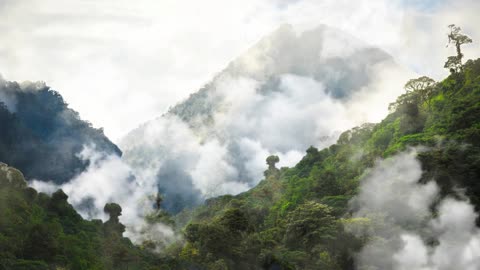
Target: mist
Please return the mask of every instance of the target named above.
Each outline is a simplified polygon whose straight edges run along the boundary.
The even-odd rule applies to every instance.
[[[152,241],[157,245],[157,251],[161,251],[162,247],[179,239],[180,237],[171,226],[158,222],[154,224],[147,223],[146,216],[157,214],[159,210],[154,209],[154,200],[157,188],[156,179],[149,177],[147,173],[137,176],[131,168],[117,155],[108,154],[97,149],[94,144],[84,146],[78,157],[89,164],[85,171],[75,177],[68,182],[60,185],[39,180],[32,180],[29,184],[38,191],[50,194],[61,188],[68,196],[68,201],[84,219],[100,219],[104,221],[108,220],[108,214],[104,213],[103,209],[106,203],[116,202],[122,207],[122,214],[119,219],[126,227],[125,235],[138,245],[147,240]]]
[[[434,270],[463,269],[472,270],[480,268],[480,231],[475,224],[478,214],[465,196],[460,193],[455,197],[440,197],[439,188],[433,179],[425,183],[419,183],[422,173],[421,164],[416,158],[417,150],[410,150],[387,159],[379,161],[366,175],[361,181],[359,194],[350,202],[354,212],[353,217],[369,219],[372,229],[368,231],[356,230],[352,226],[346,230],[356,231],[358,237],[367,237],[367,243],[357,255],[356,262],[357,269],[384,269],[405,270],[409,269],[420,270]]]
[[[2,0],[0,6],[0,32],[4,38],[0,48],[0,73],[13,81],[44,80],[55,89],[60,89],[66,101],[79,111],[82,118],[89,119],[95,127],[104,127],[106,135],[116,142],[138,125],[164,113],[171,105],[181,101],[201,85],[208,81],[233,59],[242,53],[265,35],[284,23],[290,23],[308,29],[321,24],[331,25],[389,53],[404,66],[418,73],[440,78],[447,74],[441,67],[449,51],[444,49],[446,27],[450,22],[464,27],[467,33],[478,37],[479,2],[475,0],[439,0],[431,1],[409,0],[359,0],[354,2],[347,0],[278,0],[229,2],[214,0],[196,2],[181,0],[171,1],[140,0],[135,2],[110,0],[87,1],[73,0],[67,3],[55,0]],[[479,57],[479,44],[474,44],[464,51],[467,58]]]
[[[266,168],[265,159],[270,155],[280,156],[279,167],[295,165],[304,155],[307,148],[313,146],[321,149],[335,143],[341,132],[363,123],[380,121],[388,112],[386,105],[403,91],[403,84],[413,74],[398,65],[388,54],[377,48],[373,48],[357,39],[337,29],[322,25],[306,31],[298,31],[290,25],[283,25],[233,61],[209,83],[184,101],[171,108],[168,113],[139,127],[126,136],[120,144],[124,154],[122,159],[139,173],[156,168],[159,188],[165,196],[166,209],[173,212],[193,206],[208,198],[225,194],[238,194],[255,186],[263,177],[263,172]]]

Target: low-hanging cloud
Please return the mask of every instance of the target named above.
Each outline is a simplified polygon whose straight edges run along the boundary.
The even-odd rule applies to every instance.
[[[89,165],[87,169],[67,183],[59,185],[53,183],[36,180],[31,181],[30,185],[41,192],[51,193],[60,188],[69,196],[68,201],[85,219],[98,219],[107,220],[108,216],[103,210],[106,203],[115,202],[122,206],[122,215],[119,220],[126,226],[126,236],[139,245],[146,240],[153,241],[161,246],[179,239],[173,228],[160,222],[151,224],[146,221],[145,216],[154,214],[157,210],[153,208],[157,187],[156,179],[148,177],[148,173],[137,177],[131,168],[117,155],[107,154],[95,148],[95,145],[86,145],[78,155],[83,160],[87,161]]]
[[[439,188],[435,182],[431,181],[425,184],[419,183],[422,173],[421,164],[416,158],[416,152],[412,150],[379,162],[362,180],[359,193],[352,202],[354,217],[371,219],[372,231],[361,233],[357,236],[366,236],[370,239],[357,256],[356,263],[357,269],[427,270],[438,270],[461,269],[473,270],[480,268],[480,230],[474,225],[478,215],[468,200],[449,197],[440,199]],[[346,227],[353,231],[354,227]]]
[[[168,199],[173,197],[170,192],[178,189],[189,191],[176,197],[180,207],[191,206],[180,203],[195,194],[199,202],[207,198],[224,194],[237,194],[255,186],[263,177],[266,157],[273,154],[280,157],[279,166],[292,166],[300,160],[310,145],[321,148],[331,145],[342,131],[365,122],[377,122],[387,114],[387,104],[403,91],[402,85],[412,74],[397,65],[388,54],[378,49],[372,48],[338,29],[322,26],[303,32],[297,32],[292,26],[284,25],[254,46],[246,53],[234,61],[210,83],[188,99],[174,107],[165,115],[144,125],[130,133],[121,143],[124,160],[139,171],[149,168],[158,168],[158,185]],[[341,48],[329,48],[336,42],[344,44]]]

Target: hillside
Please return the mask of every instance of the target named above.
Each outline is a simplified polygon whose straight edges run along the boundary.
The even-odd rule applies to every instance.
[[[0,165],[0,269],[249,269],[372,269],[395,269],[399,263],[405,263],[415,269],[428,263],[442,270],[452,269],[453,265],[440,259],[454,254],[458,260],[453,263],[463,269],[476,266],[476,257],[469,256],[480,236],[477,213],[480,207],[480,59],[466,62],[461,71],[453,73],[441,82],[427,84],[407,92],[390,105],[390,114],[378,124],[365,124],[342,133],[336,144],[320,150],[311,146],[299,163],[291,168],[276,168],[280,158],[273,156],[267,158],[268,169],[264,173],[265,178],[254,188],[235,196],[229,195],[209,199],[201,206],[191,211],[185,210],[171,219],[164,211],[148,216],[150,223],[167,220],[178,227],[183,236],[159,255],[149,251],[155,249],[155,242],[147,241],[138,247],[122,236],[125,228],[119,221],[122,208],[114,203],[108,203],[103,210],[111,216],[107,222],[83,220],[67,201],[68,197],[61,189],[49,196],[29,188],[21,172],[4,164]],[[408,253],[394,253],[412,245],[430,259],[418,262],[409,260]],[[408,83],[424,80],[420,78]]]
[[[81,120],[77,112],[69,108],[59,93],[51,89],[43,83],[39,82],[35,83],[26,82],[21,84],[0,79],[0,121],[2,125],[0,132],[0,161],[8,164],[21,170],[29,180],[34,179],[59,183],[64,183],[83,171],[88,166],[88,161],[82,160],[78,155],[85,145],[95,145],[96,150],[109,154],[121,155],[120,149],[104,135],[102,130],[93,128],[90,123]]]
[[[81,120],[76,112],[70,109],[59,94],[41,83],[0,82],[0,162],[0,175],[0,270],[46,269],[170,269],[201,270],[320,269],[339,270],[396,269],[475,270],[480,268],[480,65],[480,59],[462,62],[461,44],[457,42],[457,56],[450,56],[445,66],[452,73],[439,83],[425,76],[406,81],[404,93],[388,106],[389,114],[377,124],[366,123],[343,132],[333,144],[335,121],[347,126],[355,122],[335,115],[355,113],[348,106],[369,92],[382,67],[395,63],[381,51],[358,44],[334,30],[323,27],[301,34],[285,26],[259,43],[245,55],[234,61],[213,82],[162,117],[132,132],[125,143],[127,156],[121,161],[119,149],[104,136],[102,131]],[[114,159],[106,158],[93,167],[110,177],[103,178],[92,169],[80,179],[92,189],[78,188],[76,195],[65,190],[72,198],[79,193],[84,201],[75,207],[90,206],[96,198],[91,193],[102,196],[107,192],[120,193],[116,198],[108,194],[98,208],[110,217],[106,220],[85,220],[68,201],[69,197],[61,188],[49,195],[28,187],[27,180],[37,178],[63,183],[90,165],[77,154],[83,146],[90,144]],[[349,40],[354,50],[323,51],[325,43],[333,40],[324,37]],[[467,36],[459,35],[460,28],[451,25],[450,41],[472,42]],[[299,158],[288,152],[290,148],[307,150]],[[124,204],[123,213],[138,222],[129,224],[122,218],[122,207],[116,203]],[[296,45],[301,47],[299,55],[286,56]],[[306,107],[300,117],[284,118]],[[337,76],[327,77],[329,67],[339,72]],[[361,99],[357,105],[370,106],[368,99]],[[304,145],[316,141],[320,147]],[[256,180],[259,168],[266,168]],[[49,188],[61,187],[50,182]]]
[[[441,82],[408,92],[398,98],[396,102],[390,105],[391,113],[378,124],[366,124],[343,133],[336,144],[321,150],[310,147],[301,161],[294,167],[277,169],[271,166],[265,173],[266,178],[255,188],[236,196],[227,195],[208,200],[204,205],[189,213],[185,212],[177,216],[178,222],[189,225],[184,229],[186,242],[177,255],[184,261],[201,269],[355,269],[354,262],[366,268],[390,269],[394,267],[388,259],[393,257],[386,252],[401,239],[392,238],[395,233],[366,235],[358,234],[354,231],[389,231],[392,220],[396,222],[394,227],[431,238],[425,245],[436,252],[442,252],[442,244],[449,243],[442,236],[424,232],[425,219],[438,227],[444,206],[450,202],[467,205],[471,202],[475,210],[471,215],[476,218],[480,207],[480,60],[467,61],[462,72],[454,73]],[[426,202],[422,214],[426,216],[418,220],[406,210],[420,206],[410,205],[408,194],[401,194],[406,201],[397,201],[402,207],[394,211],[378,210],[367,216],[361,214],[363,194],[367,191],[361,185],[368,185],[376,176],[387,174],[379,180],[401,187],[402,179],[407,178],[414,172],[413,193],[438,186],[438,197],[433,196],[429,206]],[[367,261],[362,261],[358,254],[365,254],[364,247],[371,247],[379,243],[380,249],[370,249]],[[460,245],[461,241],[455,238],[456,251],[459,255],[472,249]],[[468,226],[460,230],[476,232],[475,224],[469,225],[467,221],[455,226]],[[404,159],[413,164],[420,162],[418,167],[397,165]],[[458,263],[468,268],[475,264],[475,260],[464,262],[459,259]],[[402,153],[413,151],[411,147],[416,147],[415,160]],[[390,178],[399,166],[400,179]],[[397,222],[402,211],[407,211],[401,224]],[[388,193],[389,187],[377,191]],[[383,251],[383,259],[375,258]],[[452,269],[443,265],[437,269]]]
[[[104,211],[111,215],[109,221],[94,220],[88,221],[83,219],[67,201],[68,197],[62,190],[58,190],[50,197],[43,193],[38,193],[32,188],[28,187],[22,173],[0,162],[0,269],[7,270],[88,269],[164,269],[162,265],[168,263],[157,258],[154,254],[141,250],[133,245],[129,239],[122,237],[125,227],[118,221],[118,217],[121,213],[121,208],[115,204],[107,204]]]

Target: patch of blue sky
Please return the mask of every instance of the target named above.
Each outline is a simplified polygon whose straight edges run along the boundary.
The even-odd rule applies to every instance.
[[[446,2],[448,1],[446,0],[397,0],[399,5],[402,7],[410,8],[414,8],[425,12],[433,11],[437,8],[439,7]]]

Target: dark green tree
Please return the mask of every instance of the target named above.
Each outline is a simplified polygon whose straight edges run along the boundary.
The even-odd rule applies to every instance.
[[[464,55],[461,50],[461,46],[465,44],[472,43],[472,39],[466,35],[461,33],[461,28],[455,25],[456,24],[452,24],[448,26],[450,31],[448,35],[448,45],[452,44],[456,48],[457,56],[449,56],[444,66],[446,68],[450,69],[451,72],[458,72],[462,70],[462,59]]]
[[[279,157],[275,155],[270,155],[272,156],[267,157],[266,162],[268,166],[268,168],[264,173],[265,177],[272,176],[278,176],[279,172],[279,170],[280,169],[276,168],[276,162],[277,164],[280,160]]]
[[[232,209],[228,209],[220,219],[220,224],[226,227],[229,231],[238,232],[242,232],[246,231],[250,228],[249,223],[249,221],[246,215],[240,209],[234,208]]]
[[[288,214],[286,222],[286,230],[285,241],[287,245],[293,248],[303,248],[308,251],[311,251],[316,244],[325,244],[330,240],[334,239],[337,232],[338,226],[334,216],[331,213],[331,209],[326,205],[311,201],[309,201],[299,206],[295,210]]]
[[[278,156],[274,155],[270,155],[272,156],[267,157],[266,162],[268,165],[269,166],[268,169],[276,169],[276,163],[278,163],[280,161]]]
[[[107,203],[104,208],[104,212],[109,214],[110,218],[109,219],[105,224],[105,233],[108,234],[118,234],[118,236],[121,236],[125,230],[125,226],[119,222],[119,216],[121,215],[122,209],[119,204],[113,203]]]
[[[110,215],[110,220],[118,222],[119,221],[119,217],[121,214],[122,210],[121,206],[115,203],[107,203],[104,208],[104,212]]]

